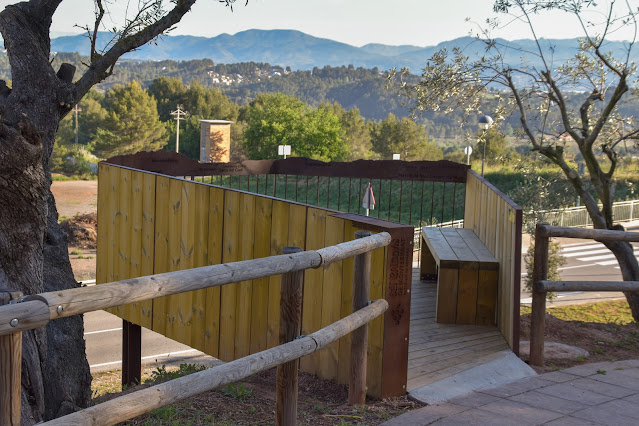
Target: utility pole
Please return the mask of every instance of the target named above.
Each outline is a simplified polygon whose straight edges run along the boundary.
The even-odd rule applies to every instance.
[[[77,146],[78,142],[78,112],[80,112],[82,111],[78,104],[76,104],[73,110],[75,114],[75,143]]]
[[[180,120],[182,120],[188,117],[188,112],[184,111],[182,105],[178,104],[177,107],[176,111],[173,111],[170,113],[174,118],[177,122],[176,131],[176,146],[175,150],[177,154],[179,151],[179,138]]]

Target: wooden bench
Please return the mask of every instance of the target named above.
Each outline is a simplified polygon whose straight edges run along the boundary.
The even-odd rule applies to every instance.
[[[421,280],[437,280],[437,299],[436,318],[438,323],[495,325],[495,319],[499,262],[470,229],[438,228],[422,227],[421,268]]]

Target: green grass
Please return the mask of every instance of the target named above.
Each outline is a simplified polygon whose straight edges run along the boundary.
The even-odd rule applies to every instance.
[[[86,181],[91,180],[97,180],[97,174],[92,174],[72,175],[68,175],[70,176],[59,174],[53,174],[52,177],[52,181],[75,181],[82,180]]]
[[[608,301],[591,304],[571,305],[562,306],[547,308],[547,312],[551,315],[559,319],[567,321],[579,321],[585,323],[617,324],[621,325],[635,323],[629,305],[624,299],[617,301]],[[522,306],[520,313],[526,314],[531,312],[531,308]]]

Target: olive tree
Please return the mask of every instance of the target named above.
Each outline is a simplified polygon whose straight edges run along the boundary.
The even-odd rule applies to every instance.
[[[51,178],[48,164],[59,123],[92,87],[110,75],[122,55],[153,40],[174,26],[194,4],[196,0],[175,0],[168,2],[145,0],[130,5],[128,15],[106,48],[100,49],[97,42],[98,31],[104,29],[104,21],[108,15],[106,1],[95,0],[95,21],[85,27],[91,46],[87,67],[78,78],[74,78],[75,67],[64,63],[57,71],[52,68],[50,30],[53,16],[62,0],[30,0],[8,5],[0,14],[0,29],[11,68],[11,87],[0,80],[0,246],[0,287],[31,294],[77,287],[68,259],[66,238],[57,222],[58,216],[54,200],[50,190]],[[23,346],[22,407],[22,424],[30,424],[65,414],[89,403],[91,378],[85,354],[82,317],[72,317],[52,322],[45,328],[24,334]],[[226,0],[227,6],[234,0]]]
[[[518,116],[521,134],[531,145],[533,151],[541,154],[557,165],[585,206],[596,229],[622,229],[614,220],[612,206],[615,196],[615,174],[622,159],[619,152],[620,144],[626,141],[636,142],[639,137],[639,124],[633,115],[623,115],[622,103],[637,99],[638,89],[632,85],[636,70],[634,61],[638,8],[627,2],[608,1],[597,4],[591,0],[496,0],[493,9],[499,17],[488,21],[475,37],[481,52],[474,51],[472,57],[461,49],[440,50],[429,59],[417,84],[403,84],[403,89],[415,98],[415,111],[438,110],[445,112],[464,110],[468,116],[479,111],[481,99],[492,89],[498,88],[499,103],[493,114],[498,120],[513,114]],[[583,32],[573,57],[561,62],[555,55],[555,50],[537,35],[533,19],[547,12],[566,14],[566,23],[571,18]],[[529,27],[534,49],[519,48],[503,40],[490,37],[494,29],[501,27],[499,16],[505,16],[507,22],[522,22]],[[630,244],[625,242],[604,242],[618,260],[624,280],[639,281],[639,266]],[[608,41],[611,34],[628,28],[630,36],[623,49],[609,52]],[[580,175],[577,164],[568,157],[568,145],[575,147],[585,164],[586,176]],[[626,296],[635,319],[639,321],[639,294],[628,292]],[[605,9],[603,13],[585,15],[597,7]],[[590,16],[601,17],[600,23]],[[578,102],[568,101],[577,98]]]

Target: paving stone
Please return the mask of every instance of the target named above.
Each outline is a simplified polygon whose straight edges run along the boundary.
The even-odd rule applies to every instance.
[[[588,390],[597,393],[617,398],[622,398],[637,393],[634,390],[600,381],[589,378],[580,378],[569,383],[581,389]]]
[[[545,387],[539,389],[539,392],[565,399],[567,400],[574,401],[589,405],[594,405],[603,403],[615,399],[611,397],[575,387],[568,382]]]
[[[447,417],[432,423],[432,425],[442,426],[447,425],[457,425],[461,426],[470,425],[506,426],[536,424],[535,422],[530,423],[525,421],[516,421],[511,418],[490,412],[484,411],[480,408],[473,409]]]
[[[501,399],[499,397],[487,394],[476,392],[472,392],[472,393],[455,398],[448,401],[449,402],[455,404],[476,408]]]
[[[639,419],[639,406],[638,406],[632,402],[621,399],[618,399],[608,402],[594,408],[611,409],[624,416],[631,417],[635,419]]]
[[[614,369],[613,363],[609,362],[600,362],[598,363],[586,364],[577,366],[562,370],[562,372],[575,375],[582,376],[588,376],[596,374],[598,370],[604,370],[609,371]]]
[[[588,421],[584,419],[578,418],[571,416],[565,416],[560,418],[559,418],[550,422],[545,423],[544,425],[558,426],[589,426],[598,425],[600,424]]]
[[[623,400],[628,401],[632,403],[639,404],[639,393],[635,393],[635,394],[623,398]]]
[[[589,406],[576,401],[572,401],[535,391],[531,391],[508,398],[511,400],[519,402],[527,405],[544,409],[563,414],[569,414],[579,410],[583,410]]]
[[[415,410],[410,411],[383,423],[384,426],[418,426],[430,424],[440,419],[451,416],[457,413],[468,410],[469,408],[465,406],[449,403],[443,403],[445,404],[431,405]]]
[[[545,373],[539,376],[542,379],[551,381],[559,383],[568,381],[573,380],[581,376],[565,373],[564,371],[553,371],[555,372]]]
[[[562,416],[562,414],[521,403],[516,401],[503,399],[483,406],[479,409],[491,412],[497,415],[508,417],[515,421],[519,424],[520,422],[538,424],[553,420]]]
[[[639,368],[639,360],[635,359],[631,360],[629,360],[617,361],[613,363],[615,369],[620,368]]]
[[[594,422],[603,425],[632,425],[637,424],[637,419],[629,416],[624,415],[624,413],[620,413],[617,409],[611,406],[607,407],[603,404],[602,404],[572,413],[571,416]]]
[[[540,375],[533,377],[518,381],[505,385],[499,387],[479,390],[478,392],[485,393],[491,395],[505,398],[525,392],[554,384],[554,382],[542,379]]]
[[[605,374],[600,374],[594,375],[589,377],[590,379],[623,387],[637,391],[639,391],[639,380],[635,377],[631,375],[626,374],[628,370],[617,371],[616,369]]]

